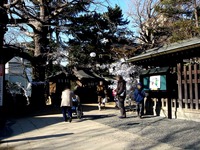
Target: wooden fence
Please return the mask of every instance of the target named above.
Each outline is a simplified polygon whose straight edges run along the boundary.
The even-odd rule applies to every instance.
[[[179,64],[177,65],[178,83],[178,104],[179,104],[178,108],[188,109],[193,110],[199,110],[200,106],[200,91],[199,93],[200,87],[200,65],[198,64],[193,64],[185,65]]]

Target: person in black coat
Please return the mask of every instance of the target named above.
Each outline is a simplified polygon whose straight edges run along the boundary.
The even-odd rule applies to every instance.
[[[118,74],[117,79],[118,82],[116,91],[117,93],[118,101],[119,101],[118,103],[120,110],[121,115],[120,118],[126,118],[126,113],[124,105],[124,103],[126,96],[126,82],[123,78],[123,77],[119,75]]]

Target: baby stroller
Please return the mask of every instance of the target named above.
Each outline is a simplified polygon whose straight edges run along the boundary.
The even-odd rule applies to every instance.
[[[81,119],[83,115],[83,111],[82,106],[81,104],[78,96],[74,97],[76,98],[72,98],[72,114],[77,116],[78,119]]]
[[[135,102],[131,99],[133,98],[127,97],[126,96],[125,103],[125,107],[126,111],[135,111],[136,109]]]

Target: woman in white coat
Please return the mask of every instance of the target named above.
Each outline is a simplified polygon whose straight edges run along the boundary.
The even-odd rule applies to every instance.
[[[70,122],[72,121],[72,109],[71,111],[72,103],[72,98],[75,97],[74,93],[72,92],[68,86],[67,85],[62,93],[61,100],[62,98],[61,102],[61,106],[62,110],[63,118],[65,122],[68,121],[68,120],[69,119],[69,123]],[[67,114],[68,112],[68,116],[69,118],[68,117],[67,119],[66,112]]]

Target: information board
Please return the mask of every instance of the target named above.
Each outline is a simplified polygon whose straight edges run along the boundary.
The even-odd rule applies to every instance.
[[[159,75],[157,76],[150,76],[150,83],[149,88],[152,90],[156,90],[160,89],[160,76]]]
[[[145,90],[158,91],[166,91],[167,89],[166,79],[166,75],[154,75],[156,76],[151,76],[143,77],[143,82],[144,88]]]

